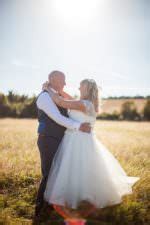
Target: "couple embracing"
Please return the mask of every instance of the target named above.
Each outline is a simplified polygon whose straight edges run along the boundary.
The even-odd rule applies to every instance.
[[[99,89],[97,83],[92,79],[85,79],[80,82],[80,99],[78,100],[63,91],[64,86],[66,85],[64,72],[58,71],[52,71],[48,77],[48,82],[44,83],[42,92],[39,95],[36,102],[38,110],[38,119],[39,123],[38,130],[38,140],[37,142],[40,154],[41,162],[41,170],[42,176],[36,200],[35,215],[39,216],[42,208],[45,203],[52,206],[53,204],[62,206],[66,205],[73,209],[77,208],[81,201],[86,201],[98,208],[104,208],[104,207],[121,203],[123,195],[132,194],[132,187],[140,178],[128,176],[118,161],[106,147],[98,140],[94,131],[94,126],[99,107]]]

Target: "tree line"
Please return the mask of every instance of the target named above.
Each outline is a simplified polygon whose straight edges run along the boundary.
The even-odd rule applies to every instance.
[[[102,113],[96,117],[98,118],[96,119],[118,120],[134,120],[138,121],[145,120],[149,120],[150,122],[150,96],[145,97],[141,96],[130,97],[130,96],[122,96],[118,97],[109,97],[106,99],[128,99],[121,105],[121,109],[120,112],[116,111],[112,113]],[[8,117],[19,118],[37,118],[36,98],[37,98],[35,95],[31,97],[29,97],[26,95],[19,95],[13,92],[14,91],[9,91],[7,95],[0,93],[0,118]],[[138,112],[138,111],[135,104],[133,99],[139,99],[145,99],[147,100],[141,112]]]
[[[5,117],[22,118],[35,118],[37,117],[36,100],[36,96],[29,97],[25,95],[20,95],[16,94],[12,91],[9,91],[7,95],[5,95],[2,93],[0,93],[0,116],[1,118]]]
[[[116,111],[115,111],[112,113],[106,113],[104,112],[99,115],[98,115],[97,119],[110,120],[123,120],[140,121],[150,121],[150,99],[147,99],[147,100],[141,112],[138,111],[136,106],[134,100],[128,100],[123,103],[122,103],[120,112]]]

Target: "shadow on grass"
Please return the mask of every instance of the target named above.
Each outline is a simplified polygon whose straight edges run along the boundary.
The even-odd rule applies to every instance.
[[[16,176],[12,174],[7,175],[3,174],[0,178],[0,206],[1,210],[0,217],[0,225],[18,224],[28,225],[33,224],[33,218],[37,189],[39,182],[40,177],[32,174]],[[140,194],[139,200],[137,194],[136,198],[133,196],[128,196],[124,198],[124,200],[122,204],[110,207],[104,209],[98,210],[87,218],[87,225],[148,225],[148,214],[147,210],[148,206],[147,204],[148,200],[146,196],[145,200]],[[59,216],[54,210],[49,213],[46,211],[42,212],[40,220],[38,224],[49,225],[59,225],[64,224],[62,216]]]

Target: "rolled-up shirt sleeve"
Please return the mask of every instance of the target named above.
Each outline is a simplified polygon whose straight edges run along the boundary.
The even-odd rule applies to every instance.
[[[60,125],[73,130],[79,130],[81,123],[70,118],[68,118],[62,115],[58,109],[56,105],[51,98],[47,92],[44,92],[40,94],[36,102],[38,108],[45,112],[47,115],[57,123]]]

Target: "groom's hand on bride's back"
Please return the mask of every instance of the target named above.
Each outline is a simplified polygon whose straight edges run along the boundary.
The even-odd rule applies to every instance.
[[[83,132],[90,133],[91,132],[91,128],[90,123],[82,123],[79,129],[79,130]]]

